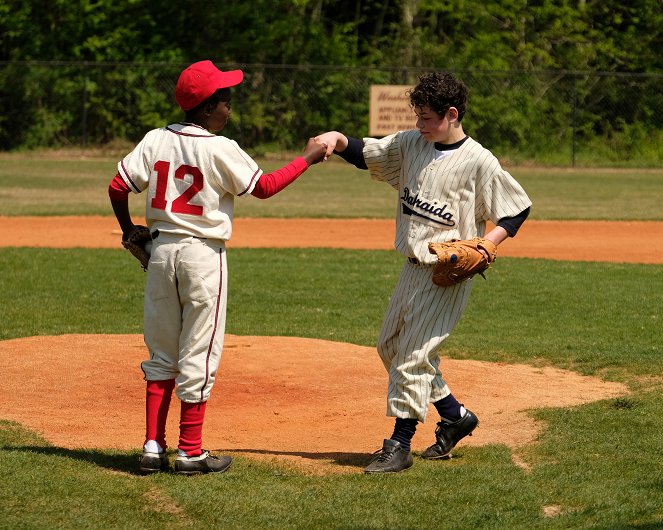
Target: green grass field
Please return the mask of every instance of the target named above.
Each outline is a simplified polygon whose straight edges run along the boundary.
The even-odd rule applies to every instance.
[[[561,169],[516,167],[508,169],[525,187],[534,204],[531,219],[663,220],[663,209],[659,203],[663,186],[663,169]],[[0,215],[109,215],[107,188],[116,171],[117,159],[92,157],[88,158],[4,155],[0,154]],[[346,164],[336,156],[327,162],[313,166],[286,192],[264,201],[249,198],[236,200],[236,215],[246,217],[270,217],[393,218],[395,206],[393,192],[388,186],[371,180],[366,173]],[[290,159],[266,160],[261,166],[268,172],[277,169]],[[143,196],[130,196],[132,209],[139,213],[143,207]]]
[[[0,404],[0,454],[3,464],[0,486],[0,529],[174,529],[198,527],[244,529],[566,529],[570,528],[651,529],[663,527],[663,431],[660,426],[663,407],[663,266],[585,263],[502,257],[485,281],[477,282],[469,308],[446,346],[445,355],[458,358],[559,367],[627,384],[629,395],[571,408],[531,410],[531,415],[546,426],[537,442],[516,452],[529,471],[515,465],[509,448],[499,445],[458,448],[463,457],[439,464],[416,458],[414,467],[405,473],[382,477],[361,475],[307,476],[291,468],[238,457],[231,470],[221,476],[181,477],[171,474],[143,477],[136,474],[139,451],[104,450],[74,449],[58,447],[20,425],[4,420]],[[373,346],[401,261],[394,252],[320,249],[286,250],[233,249],[229,257],[231,281],[227,333],[302,336]],[[72,333],[141,333],[143,272],[128,266],[124,250],[4,248],[0,250],[1,338]],[[560,171],[518,168],[513,171],[534,199],[534,219],[622,219],[661,220],[663,214],[655,197],[663,196],[663,171]],[[70,160],[14,156],[0,159],[0,215],[39,215],[110,214],[105,190],[114,172],[114,161],[102,159]],[[392,192],[339,162],[314,167],[311,173],[275,199],[240,201],[238,216],[392,217]],[[379,442],[389,433],[365,433]],[[264,166],[270,170],[280,164],[271,160]],[[348,292],[357,303],[348,304]]]

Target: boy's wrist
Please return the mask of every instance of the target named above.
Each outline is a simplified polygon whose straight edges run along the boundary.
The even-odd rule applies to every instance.
[[[348,145],[348,138],[344,135],[340,133],[338,133],[338,135],[335,146],[334,150],[337,154],[343,152],[347,149]]]

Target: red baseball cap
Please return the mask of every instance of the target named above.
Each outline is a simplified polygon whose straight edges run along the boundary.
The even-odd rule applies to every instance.
[[[204,101],[219,89],[232,87],[241,83],[244,75],[242,70],[220,71],[209,59],[192,64],[181,73],[176,86],[175,93],[176,100],[182,110],[185,111],[192,109]]]

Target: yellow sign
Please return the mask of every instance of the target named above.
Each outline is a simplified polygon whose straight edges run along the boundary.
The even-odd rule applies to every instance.
[[[386,136],[401,130],[416,129],[416,116],[410,105],[409,97],[407,93],[412,87],[407,85],[374,85],[370,86],[369,136]]]

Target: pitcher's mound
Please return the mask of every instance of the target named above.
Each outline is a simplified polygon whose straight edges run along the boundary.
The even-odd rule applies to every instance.
[[[303,338],[227,336],[219,375],[208,404],[203,437],[204,447],[214,452],[236,453],[294,463],[313,473],[361,471],[371,453],[381,447],[382,440],[390,436],[394,419],[385,417],[386,373],[374,349],[350,344]],[[50,443],[63,448],[101,448],[140,449],[144,440],[144,383],[139,364],[147,356],[141,335],[65,335],[22,338],[0,342],[0,364],[4,380],[0,390],[0,417],[17,422],[42,434]],[[525,413],[528,409],[571,406],[626,394],[626,386],[558,369],[462,360],[442,359],[441,370],[453,391],[480,419],[480,426],[456,448],[501,443],[515,448],[534,441],[540,427]],[[419,427],[413,443],[413,451],[421,451],[433,441],[437,413],[431,405],[427,422]],[[172,399],[167,435],[171,448],[177,445],[180,401]]]

